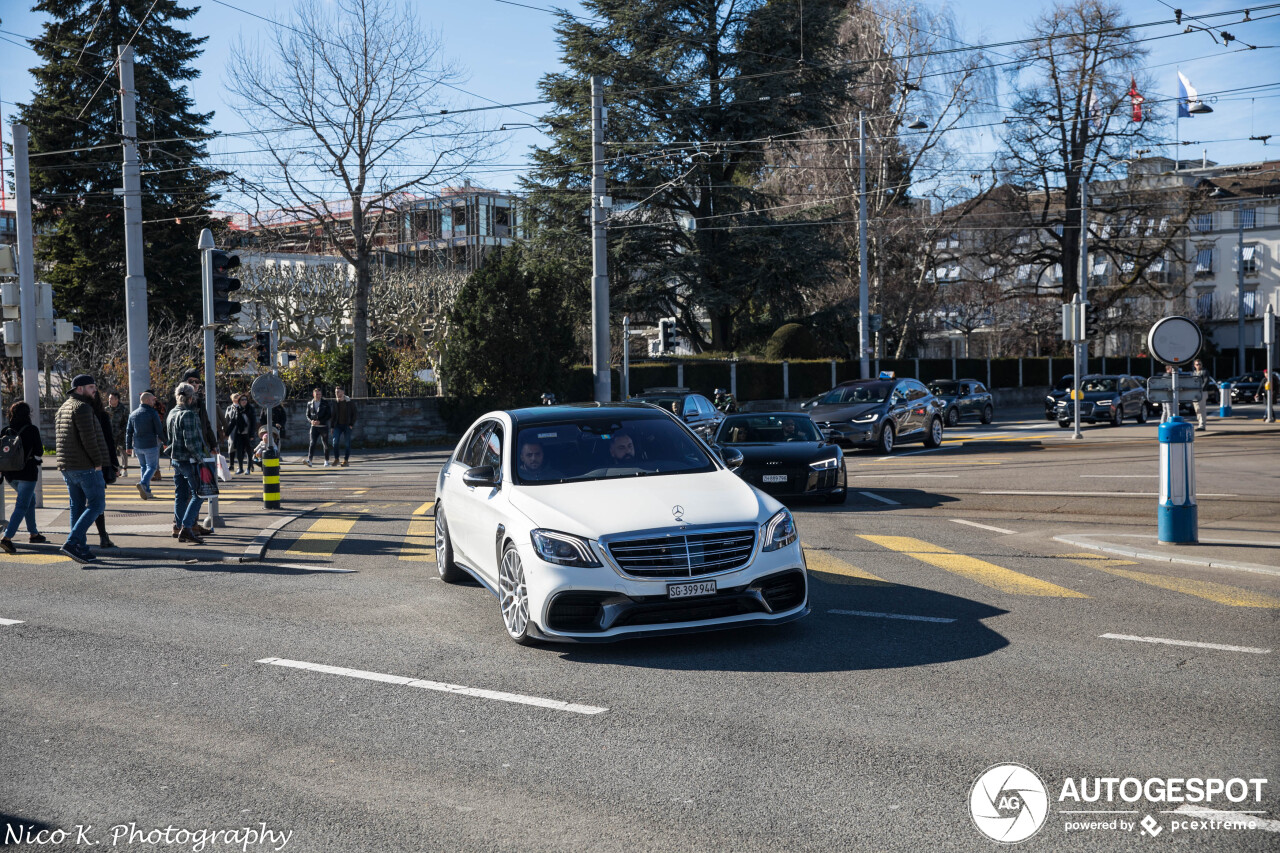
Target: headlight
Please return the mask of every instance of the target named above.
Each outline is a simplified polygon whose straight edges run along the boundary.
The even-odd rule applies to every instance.
[[[810,463],[810,467],[815,470],[828,470],[838,467],[839,459],[835,457],[830,458]]]
[[[762,527],[763,551],[768,552],[775,551],[793,543],[797,540],[797,533],[793,518],[789,510],[783,509],[768,520]]]
[[[879,417],[879,413],[872,413],[852,418],[851,421],[855,423],[867,423],[874,422]]]
[[[1116,405],[1118,401],[1112,400],[1101,400],[1097,401],[1096,405],[1103,406],[1108,406],[1108,407]]]
[[[540,529],[536,529],[531,532],[532,544],[539,557],[547,562],[560,565],[589,568],[602,566],[595,557],[585,539],[565,533]]]

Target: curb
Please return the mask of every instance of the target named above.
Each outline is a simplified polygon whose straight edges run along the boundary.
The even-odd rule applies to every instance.
[[[1091,534],[1081,534],[1076,536],[1054,536],[1053,541],[1107,553],[1151,561],[1188,564],[1216,568],[1231,569],[1275,576],[1280,576],[1280,569],[1266,565],[1221,560],[1174,556],[1111,544],[1093,542]]]
[[[260,561],[265,558],[265,553],[272,539],[283,527],[316,510],[318,506],[312,506],[301,510],[292,515],[280,518],[259,532],[245,549],[244,554],[238,558],[221,558],[225,561],[242,563]]]

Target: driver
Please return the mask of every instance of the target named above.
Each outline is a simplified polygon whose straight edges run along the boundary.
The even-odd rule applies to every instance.
[[[557,479],[560,475],[545,464],[544,450],[540,442],[531,440],[523,443],[520,449],[519,462],[519,471],[522,477],[533,479]]]
[[[636,464],[636,452],[633,438],[627,433],[618,433],[613,436],[610,443],[610,455],[613,462],[621,466],[632,466]]]
[[[782,437],[783,441],[793,441],[798,440],[797,427],[796,420],[792,418],[788,418],[782,421]]]

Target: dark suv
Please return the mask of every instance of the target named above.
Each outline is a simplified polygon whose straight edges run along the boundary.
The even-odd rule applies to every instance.
[[[692,429],[709,442],[726,415],[714,407],[709,399],[686,388],[674,387],[647,388],[641,393],[632,397],[634,401],[648,403],[659,407],[678,416]]]
[[[946,404],[946,426],[956,426],[962,418],[977,418],[984,424],[991,423],[994,413],[994,402],[993,397],[984,384],[974,379],[961,379],[957,380],[937,380],[929,384],[929,389],[932,394]]]
[[[898,443],[919,441],[930,447],[938,447],[942,442],[946,404],[931,394],[923,384],[914,379],[889,378],[848,381],[837,386],[807,411],[830,440],[845,446],[871,447],[888,455]]]

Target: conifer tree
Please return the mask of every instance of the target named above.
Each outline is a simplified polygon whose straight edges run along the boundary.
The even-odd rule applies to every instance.
[[[176,0],[41,0],[33,8],[50,16],[39,39],[30,41],[43,63],[32,70],[37,83],[30,103],[20,106],[19,120],[30,129],[31,178],[40,277],[53,283],[57,313],[83,325],[124,317],[125,241],[122,201],[114,192],[123,186],[117,47],[128,43],[134,50],[138,136],[142,173],[143,240],[150,315],[188,319],[199,315],[201,286],[197,239],[216,196],[212,187],[221,176],[204,164],[211,113],[197,113],[186,83],[200,74],[193,66],[203,40],[173,25],[188,20],[197,10],[180,6]]]

